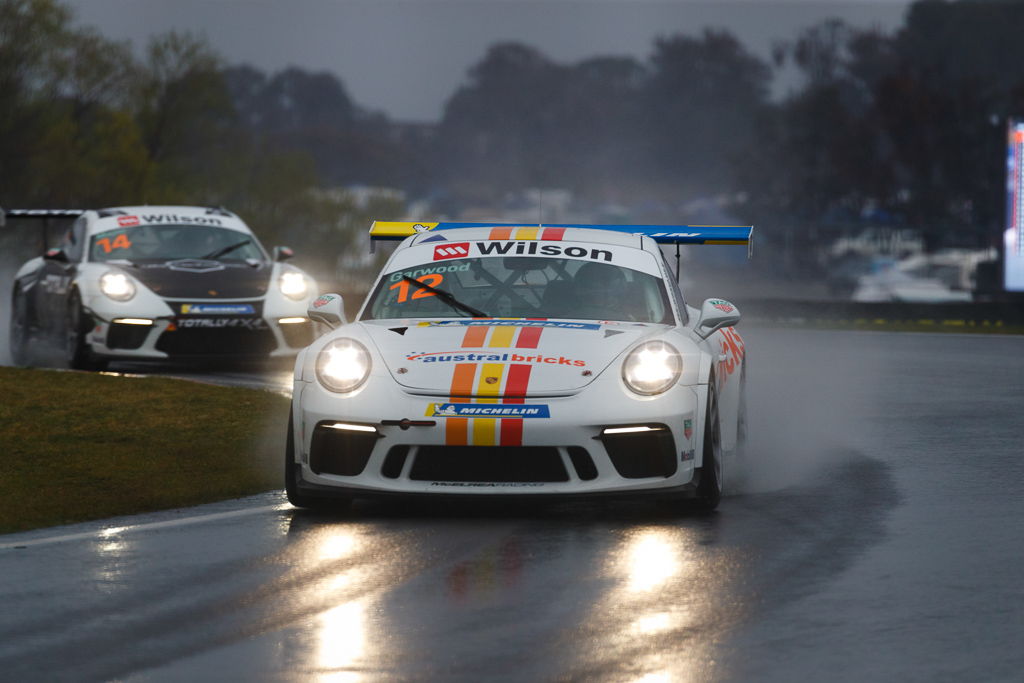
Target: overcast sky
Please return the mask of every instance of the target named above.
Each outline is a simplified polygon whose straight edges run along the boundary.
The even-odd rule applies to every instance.
[[[482,58],[488,46],[501,41],[516,41],[531,45],[558,62],[571,63],[597,55],[627,55],[646,60],[655,37],[679,33],[698,35],[704,27],[728,28],[752,51],[767,59],[774,41],[793,38],[800,29],[830,17],[839,17],[854,25],[892,30],[901,24],[908,0],[787,0],[359,0],[63,0],[75,10],[77,23],[93,26],[111,38],[129,40],[139,49],[151,34],[174,29],[202,33],[229,64],[247,63],[269,73],[294,65],[313,70],[328,70],[340,77],[353,99],[364,108],[383,111],[396,120],[433,121],[440,118],[445,101],[465,79],[467,69]]]

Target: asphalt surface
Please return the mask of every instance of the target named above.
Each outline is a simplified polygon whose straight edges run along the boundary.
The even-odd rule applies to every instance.
[[[358,503],[349,514],[316,515],[292,509],[278,492],[210,506],[0,537],[0,680],[226,681],[539,680],[635,681],[746,680],[1017,681],[1024,669],[1024,601],[1021,486],[1024,389],[1024,338],[742,329],[750,356],[751,453],[747,474],[714,515],[693,516],[640,503],[533,506]],[[258,374],[216,379],[259,383]]]

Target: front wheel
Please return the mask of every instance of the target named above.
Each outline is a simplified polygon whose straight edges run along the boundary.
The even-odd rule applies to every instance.
[[[723,492],[724,478],[720,423],[717,396],[714,381],[708,385],[708,394],[703,443],[703,462],[698,471],[699,479],[696,496],[694,500],[695,507],[699,510],[709,512],[718,507]]]
[[[67,362],[69,368],[83,370],[103,370],[108,365],[106,361],[97,359],[93,356],[86,342],[86,338],[90,325],[90,317],[84,312],[79,295],[76,291],[70,297],[66,321],[65,336],[65,354]]]
[[[351,499],[342,497],[334,498],[327,498],[311,496],[301,491],[299,487],[299,482],[301,478],[301,468],[295,459],[293,410],[290,406],[285,453],[284,474],[286,495],[289,502],[296,507],[320,510],[343,510],[351,504]]]

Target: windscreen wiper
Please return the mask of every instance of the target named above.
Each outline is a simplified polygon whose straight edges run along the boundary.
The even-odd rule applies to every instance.
[[[402,279],[422,289],[430,292],[454,309],[466,312],[475,317],[488,318],[488,314],[458,300],[450,293],[444,290],[438,289],[407,275],[403,275]]]
[[[221,248],[199,258],[201,260],[216,260],[225,255],[251,242],[251,239],[247,239],[237,243]]]

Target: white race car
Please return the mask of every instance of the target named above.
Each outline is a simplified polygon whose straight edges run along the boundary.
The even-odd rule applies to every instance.
[[[699,309],[688,306],[657,243],[750,244],[750,227],[515,225],[375,222],[371,238],[404,239],[385,265],[354,323],[345,322],[341,296],[327,293],[313,302],[308,315],[335,328],[298,355],[284,468],[289,502],[311,508],[379,494],[429,495],[516,494],[520,495],[665,494],[709,511],[717,506],[744,433],[744,343],[733,327],[741,318],[735,306],[721,299],[707,299]]]
[[[287,247],[276,247],[271,258],[242,219],[224,209],[176,206],[136,206],[83,211],[7,210],[7,218],[76,218],[58,245],[24,264],[17,272],[13,286],[9,345],[15,364],[27,363],[32,340],[48,337],[59,341],[71,368],[101,369],[111,360],[178,360],[291,357],[313,340],[314,330],[305,310],[316,296],[316,284],[306,272],[282,262],[292,255]]]

